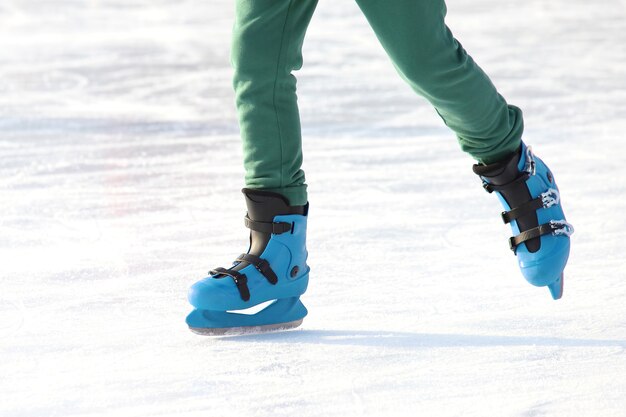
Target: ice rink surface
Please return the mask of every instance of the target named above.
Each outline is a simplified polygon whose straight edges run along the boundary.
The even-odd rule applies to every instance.
[[[188,332],[186,290],[210,268],[227,265],[247,247],[240,144],[230,84],[229,43],[233,1],[95,0],[2,0],[0,12],[0,416],[7,416],[482,416],[626,416],[626,255],[626,140],[626,1],[542,0],[448,0],[448,21],[456,37],[490,76],[507,100],[525,110],[525,140],[551,166],[559,182],[568,219],[576,227],[563,300],[552,301],[547,290],[531,287],[522,278],[507,244],[508,228],[501,224],[499,203],[484,191],[455,139],[430,106],[401,82],[353,1],[321,1],[304,47],[305,65],[298,75],[306,170],[311,202],[308,242],[312,280],[303,300],[311,312],[299,331],[232,338],[205,338]]]

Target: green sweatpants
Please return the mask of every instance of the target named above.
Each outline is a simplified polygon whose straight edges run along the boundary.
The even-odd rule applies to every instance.
[[[302,47],[306,30],[319,0],[236,0],[236,20],[233,32],[232,61],[234,69],[234,86],[244,153],[246,187],[278,192],[287,197],[293,206],[307,203],[305,177],[302,168],[301,130],[296,93],[296,80],[292,73],[302,67]],[[446,7],[444,0],[356,0],[400,75],[412,89],[430,102],[444,121],[456,134],[462,149],[481,163],[494,163],[519,148],[523,128],[522,110],[507,103],[486,75],[456,40],[445,23]]]

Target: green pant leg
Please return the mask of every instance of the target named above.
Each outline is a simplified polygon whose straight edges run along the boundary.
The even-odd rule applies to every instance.
[[[446,6],[444,0],[356,0],[399,73],[415,91],[430,101],[446,124],[456,133],[462,149],[482,163],[492,163],[518,149],[523,131],[523,120],[521,110],[514,106],[510,106],[497,91],[488,77],[466,52],[445,24]]]
[[[234,70],[234,86],[244,154],[245,181],[247,187],[277,192],[287,197],[292,205],[304,205],[307,200],[305,178],[302,169],[301,129],[296,94],[296,80],[292,72],[302,67],[302,48],[305,32],[317,4],[317,0],[237,0],[231,59]]]

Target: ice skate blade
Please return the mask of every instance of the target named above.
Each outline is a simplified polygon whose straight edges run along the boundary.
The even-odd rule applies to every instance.
[[[564,274],[561,274],[561,275],[557,280],[547,286],[553,299],[556,300],[562,298],[564,287]]]
[[[271,324],[258,326],[246,326],[227,328],[200,328],[188,327],[192,332],[199,335],[208,336],[224,336],[247,335],[260,334],[274,332],[285,331],[299,327],[302,323],[303,319],[293,321],[284,323]]]
[[[187,317],[186,322],[191,331],[204,335],[217,335],[272,331],[293,328],[301,324],[302,320],[307,314],[307,310],[298,297],[279,299],[255,314],[243,314],[235,312],[194,309]]]

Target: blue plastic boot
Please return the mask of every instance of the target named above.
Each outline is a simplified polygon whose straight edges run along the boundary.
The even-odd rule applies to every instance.
[[[209,276],[195,283],[189,290],[189,302],[196,308],[188,316],[186,321],[191,330],[199,334],[216,335],[292,328],[300,325],[307,312],[299,298],[307,289],[310,268],[307,264],[306,233],[308,206],[290,206],[286,198],[277,193],[243,188],[248,210],[244,223],[250,230],[250,245],[247,253],[240,255],[230,268],[216,268],[210,271]],[[271,300],[270,305],[253,314],[243,311]]]
[[[561,204],[559,191],[552,173],[540,158],[533,155],[531,148],[522,143],[519,151],[500,162],[488,165],[474,165],[473,170],[483,181],[484,188],[490,193],[495,192],[505,210],[502,214],[502,218],[505,223],[510,223],[514,236],[510,238],[509,243],[512,250],[517,256],[521,272],[528,282],[536,286],[547,286],[554,300],[561,298],[563,291],[563,272],[568,259],[570,248],[570,235],[574,231],[572,226],[566,221]]]

